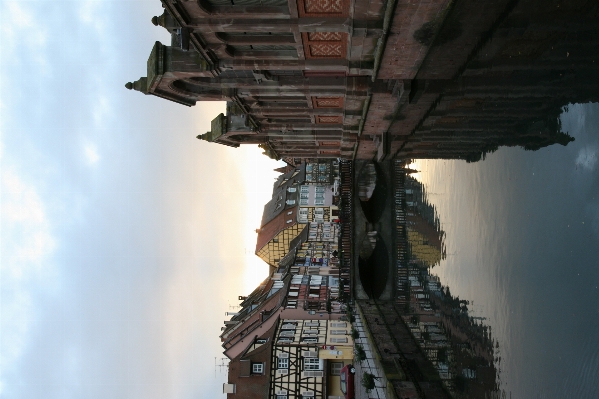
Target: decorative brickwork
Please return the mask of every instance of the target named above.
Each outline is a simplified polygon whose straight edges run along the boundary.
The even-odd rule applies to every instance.
[[[347,51],[347,33],[339,32],[311,32],[309,33],[302,33],[305,55],[307,59],[314,58],[345,58]]]
[[[329,17],[347,17],[349,14],[349,0],[297,0],[298,8],[299,17],[320,17],[324,16]]]
[[[342,122],[342,116],[334,116],[328,115],[324,116],[321,115],[317,116],[316,115],[317,123],[324,124],[330,124],[328,123],[337,124],[341,124]]]
[[[343,108],[344,102],[342,97],[312,97],[313,108]]]
[[[308,35],[308,39],[311,41],[341,41],[342,39],[342,32],[309,32]]]

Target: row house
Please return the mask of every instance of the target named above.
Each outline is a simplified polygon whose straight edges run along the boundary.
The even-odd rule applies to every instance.
[[[323,320],[304,320],[282,319],[277,328],[272,352],[270,376],[269,397],[279,399],[295,399],[304,398],[325,399],[342,398],[342,393],[340,389],[340,370],[346,365],[353,361],[353,341],[351,335],[351,324],[345,321]]]
[[[291,244],[306,228],[311,240],[317,239],[332,241],[336,240],[337,229],[331,227],[338,219],[339,215],[338,202],[339,197],[334,184],[325,184],[308,181],[314,175],[307,170],[323,169],[324,176],[329,180],[338,180],[338,160],[316,163],[303,163],[279,176],[274,185],[272,198],[265,206],[260,227],[257,231],[256,255],[274,268],[291,249]]]
[[[276,322],[285,300],[286,286],[290,279],[274,278],[270,277],[265,280],[248,296],[240,296],[240,309],[236,312],[227,314],[232,317],[224,322],[225,325],[220,336],[224,350],[224,354],[230,359],[234,359],[246,350],[248,344],[259,338],[259,336],[270,329]]]
[[[278,318],[310,319],[315,317],[324,320],[332,319],[337,320],[343,316],[346,307],[339,301],[339,279],[334,275],[329,275],[333,268],[323,267],[321,271],[327,275],[307,275],[308,268],[296,265],[296,249],[287,255],[261,284],[249,296],[240,296],[240,309],[236,312],[227,312],[231,319],[225,321],[220,338],[224,349],[224,353],[230,360],[236,357],[246,348],[248,343],[257,338],[261,333],[270,329]]]
[[[340,389],[340,370],[353,361],[353,342],[350,323],[343,321],[308,319],[285,319],[277,318],[276,323],[247,342],[242,351],[230,360],[227,382],[223,384],[223,391],[229,398],[274,399],[342,399],[343,395]]]

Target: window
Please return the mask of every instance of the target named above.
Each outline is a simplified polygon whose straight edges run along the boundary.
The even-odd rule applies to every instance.
[[[345,335],[347,334],[347,330],[331,330],[331,335]]]
[[[288,205],[294,205],[296,201],[294,200],[287,200],[286,203]]]
[[[256,342],[258,344],[265,344],[267,341],[267,339],[257,339]]]
[[[332,322],[331,325],[331,327],[336,327],[338,328],[343,327],[343,328],[347,327],[347,323],[345,322]]]
[[[314,205],[323,205],[325,204],[325,200],[323,199],[316,199],[314,203],[316,204]]]
[[[304,335],[316,335],[318,334],[318,330],[312,329],[304,329],[303,332]]]
[[[321,186],[316,186],[315,189],[316,193],[324,193],[325,191],[325,187]]]
[[[252,366],[252,373],[255,374],[263,374],[264,370],[264,364],[262,363],[253,363]]]
[[[308,205],[308,199],[300,199],[300,205]]]
[[[320,359],[316,358],[305,358],[304,361],[304,370],[321,370],[320,363]]]
[[[301,185],[300,192],[303,193],[309,193],[309,186],[303,185],[302,187]]]
[[[277,361],[277,368],[280,369],[288,369],[289,367],[289,359],[287,358],[281,358],[279,357]]]
[[[347,342],[347,338],[343,337],[345,338],[331,338],[331,343],[334,344],[346,344]]]
[[[340,372],[343,367],[343,363],[341,362],[333,362],[331,363],[330,364],[330,374],[333,375],[340,375]]]
[[[304,343],[316,343],[318,342],[318,338],[316,337],[305,337],[307,338],[303,338],[302,341]]]
[[[290,187],[286,190],[291,193],[296,192],[296,188],[292,187]]]
[[[300,194],[300,198],[303,199],[308,199],[309,197],[309,193],[305,192],[301,192]]]

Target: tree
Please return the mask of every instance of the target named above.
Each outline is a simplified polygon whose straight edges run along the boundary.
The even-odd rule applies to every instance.
[[[362,385],[366,390],[368,392],[375,388],[375,379],[379,379],[372,374],[368,372],[364,372],[361,382]]]
[[[366,360],[366,353],[362,345],[358,344],[356,344],[355,347],[355,351],[356,359],[360,362],[362,362],[364,360]]]

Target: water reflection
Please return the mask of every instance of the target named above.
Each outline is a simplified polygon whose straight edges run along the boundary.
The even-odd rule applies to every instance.
[[[398,234],[397,246],[400,253],[405,247],[402,259],[397,260],[397,303],[401,305],[401,315],[422,352],[435,369],[445,388],[455,397],[488,397],[500,394],[499,371],[499,343],[493,340],[490,326],[486,325],[483,318],[469,315],[469,301],[452,295],[450,287],[442,285],[438,276],[431,274],[432,268],[445,258],[444,234],[439,217],[434,206],[429,203],[424,185],[409,174],[402,162],[397,160],[395,167],[398,183],[394,193],[395,199],[396,227]]]
[[[450,294],[468,302],[468,316],[492,330],[491,339],[500,345],[494,352],[497,380],[500,390],[514,397],[594,398],[599,381],[599,343],[596,332],[599,328],[599,263],[597,259],[599,244],[599,165],[596,160],[599,146],[599,104],[570,105],[561,117],[562,127],[577,139],[566,147],[550,147],[533,153],[514,149],[502,149],[475,165],[461,161],[419,161],[409,167],[421,171],[417,176],[429,192],[427,198],[434,206],[440,216],[447,256],[432,271],[444,286],[450,286]]]

